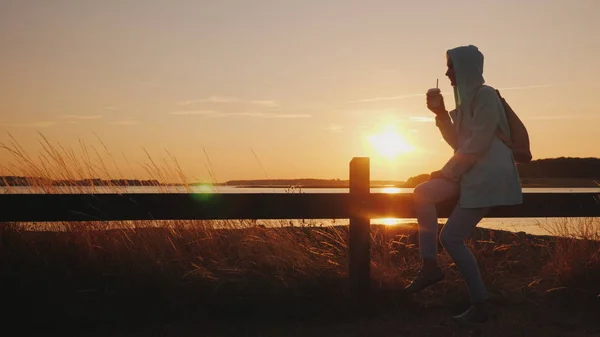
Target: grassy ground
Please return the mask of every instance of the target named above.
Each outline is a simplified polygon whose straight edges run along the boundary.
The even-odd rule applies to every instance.
[[[448,317],[465,309],[468,304],[464,284],[447,254],[441,249],[440,258],[447,276],[443,282],[417,295],[407,296],[400,291],[418,271],[419,260],[415,226],[372,226],[372,278],[371,305],[358,313],[349,299],[347,289],[348,227],[300,227],[262,228],[251,222],[218,223],[197,221],[35,224],[0,223],[0,300],[4,308],[1,320],[3,331],[16,331],[23,335],[138,336],[529,336],[600,336],[600,236],[600,222],[565,220],[548,226],[553,233],[571,238],[537,237],[506,232],[476,229],[469,243],[476,255],[499,312],[496,319],[481,327],[459,327]],[[12,165],[0,168],[0,175],[20,175],[52,180],[75,180],[101,176],[105,179],[123,179],[111,152],[101,143],[104,153],[82,143],[80,151],[53,144],[42,136],[42,152],[31,157],[12,137],[8,143],[0,143],[0,150],[14,157]],[[150,179],[187,184],[189,180],[175,161],[163,162],[148,157],[148,163],[144,165]],[[40,193],[54,193],[56,186],[36,186]],[[215,180],[209,161],[209,175]],[[111,177],[111,170],[120,173]]]
[[[477,229],[469,242],[476,254],[499,311],[498,318],[486,325],[475,329],[457,326],[448,316],[466,308],[467,302],[465,287],[446,253],[441,249],[441,257],[447,276],[445,281],[418,295],[406,296],[401,290],[419,268],[415,226],[391,227],[373,225],[371,307],[359,314],[353,309],[346,290],[347,252],[347,227],[315,228],[288,227],[267,229],[236,224],[227,229],[213,229],[209,222],[197,222],[193,227],[186,221],[185,228],[179,223],[165,223],[166,228],[147,228],[88,230],[90,224],[74,224],[65,232],[23,232],[23,225],[6,224],[2,237],[1,297],[4,305],[11,309],[6,322],[16,322],[17,317],[32,318],[26,328],[106,336],[307,336],[426,336],[460,336],[473,333],[486,336],[518,336],[543,334],[547,336],[600,336],[600,325],[597,320],[600,309],[600,242],[586,238],[573,239],[532,236],[507,232]],[[580,235],[591,236],[597,222],[579,223]],[[575,225],[553,225],[553,230],[562,231]]]

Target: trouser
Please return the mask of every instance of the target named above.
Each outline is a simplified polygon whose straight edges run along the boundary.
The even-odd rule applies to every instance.
[[[488,295],[476,259],[465,243],[466,238],[491,208],[461,208],[458,203],[440,232],[440,241],[455,263],[467,285],[471,301],[478,302],[487,299]],[[414,191],[414,202],[418,223],[419,245],[421,257],[425,259],[437,259],[437,243],[438,221],[436,204],[447,199],[459,196],[460,186],[458,182],[442,179],[433,179],[417,186]]]

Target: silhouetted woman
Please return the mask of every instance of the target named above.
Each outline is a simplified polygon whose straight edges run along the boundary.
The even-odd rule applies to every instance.
[[[437,261],[437,240],[438,220],[435,205],[443,200],[459,197],[459,201],[440,234],[440,241],[454,261],[467,285],[472,305],[468,310],[454,317],[463,321],[476,322],[486,321],[490,312],[489,297],[476,260],[464,241],[492,206],[522,204],[522,193],[520,181],[512,151],[495,134],[497,129],[510,138],[510,130],[501,100],[493,88],[484,85],[483,70],[484,57],[477,47],[470,45],[447,50],[447,75],[453,87],[456,108],[448,113],[439,92],[427,95],[427,106],[436,116],[436,124],[445,140],[454,150],[454,154],[441,170],[433,172],[429,180],[416,187],[414,193],[415,208],[418,220],[419,244],[423,265],[416,277],[405,289],[410,292],[417,292],[443,279],[444,275]]]

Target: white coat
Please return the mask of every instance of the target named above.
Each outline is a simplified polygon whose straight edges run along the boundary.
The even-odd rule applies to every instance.
[[[493,88],[484,85],[483,72],[483,56],[475,46],[465,46],[449,50],[448,55],[452,60],[456,76],[456,85],[454,89],[456,108],[449,113],[450,116],[437,116],[436,123],[444,139],[455,149],[454,154],[442,169],[443,176],[460,182],[460,206],[464,208],[472,208],[522,204],[522,192],[519,175],[512,152],[495,134],[497,127],[510,138],[510,129],[501,100]]]

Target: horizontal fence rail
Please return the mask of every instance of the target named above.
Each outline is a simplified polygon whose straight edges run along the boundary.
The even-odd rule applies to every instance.
[[[361,202],[355,202],[355,196],[349,193],[320,193],[284,194],[280,193],[264,194],[139,194],[8,194],[0,195],[0,222],[100,221],[133,220],[210,220],[233,219],[339,219],[363,216],[370,218],[415,218],[411,193],[390,194],[382,193],[369,193],[361,197]],[[522,217],[600,217],[600,202],[598,193],[524,193],[524,203],[519,205],[494,207],[486,217],[491,218]],[[437,205],[439,217],[446,218],[450,215],[457,201],[453,198]]]

